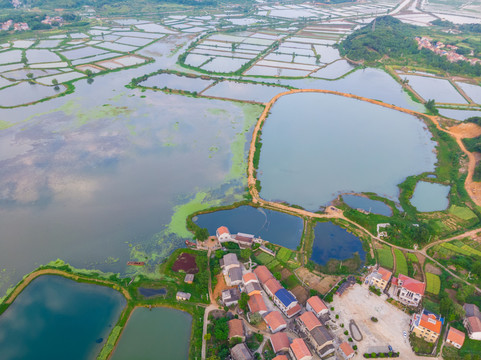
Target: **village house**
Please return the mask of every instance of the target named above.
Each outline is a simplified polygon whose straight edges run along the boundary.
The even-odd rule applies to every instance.
[[[285,355],[278,355],[271,360],[289,360],[287,356]]]
[[[251,296],[255,294],[261,294],[261,287],[257,278],[254,273],[250,272],[243,274],[243,276],[244,292]]]
[[[227,289],[222,291],[221,296],[222,303],[226,306],[229,307],[237,304],[240,298],[240,292],[238,288],[230,288],[232,289]]]
[[[223,272],[226,283],[229,286],[236,286],[242,284],[242,268],[240,263],[237,258],[237,255],[233,253],[229,253],[224,255],[220,262],[221,267]]]
[[[423,339],[428,342],[435,343],[441,333],[442,326],[443,320],[440,316],[428,311],[424,309],[420,314],[415,313],[411,321],[411,331],[418,337]]]
[[[417,280],[411,278],[400,273],[398,278],[392,277],[392,283],[394,287],[393,295],[398,301],[406,305],[416,307],[418,306],[424,295],[425,289],[425,284]]]
[[[284,319],[281,314],[277,311],[271,311],[271,312],[267,314],[264,318],[265,323],[266,322],[267,326],[272,333],[275,333],[283,330],[286,329],[287,325],[286,321]]]
[[[290,343],[290,342],[286,333],[282,332],[280,332],[273,334],[270,338],[270,340],[274,353],[281,353],[279,352],[285,353],[289,351]]]
[[[283,288],[279,281],[274,278],[270,278],[263,284],[264,289],[269,296],[273,298],[277,291],[278,291]]]
[[[312,312],[307,311],[303,313],[303,314],[296,318],[296,320],[302,332],[308,332],[314,329],[315,327],[322,326],[321,322],[319,320]]]
[[[374,270],[371,275],[370,280],[370,285],[372,285],[383,291],[385,290],[390,281],[392,276],[392,272],[382,267],[378,267],[380,268]]]
[[[244,330],[243,321],[240,319],[231,319],[233,320],[229,320],[228,324],[229,328],[229,341],[233,338],[239,338],[243,340],[241,341],[245,341],[245,334]]]
[[[228,228],[224,226],[220,226],[216,231],[216,236],[221,243],[231,241],[231,235]]]
[[[256,276],[253,272],[248,272],[243,275],[243,284],[246,285],[252,282],[259,283],[259,282]]]
[[[468,333],[468,338],[475,340],[481,340],[481,314],[479,309],[476,305],[472,304],[465,304],[463,307],[465,311],[465,317],[463,323]]]
[[[191,295],[192,294],[188,293],[185,292],[180,291],[176,293],[176,300],[188,301],[190,299]]]
[[[248,248],[252,246],[254,242],[259,242],[260,239],[256,239],[254,235],[242,233],[239,233],[235,235],[231,234],[229,230],[226,226],[220,226],[216,231],[216,236],[220,243],[229,242],[233,242],[238,244],[242,248]]]
[[[334,352],[335,350],[333,343],[334,338],[333,337],[325,326],[323,326],[319,320],[314,314],[313,312],[307,311],[300,316],[296,320],[302,332],[306,334],[312,345],[317,353],[322,357],[324,357]]]
[[[274,278],[272,274],[267,268],[267,267],[263,265],[259,265],[261,266],[257,266],[254,270],[254,273],[257,277],[261,284],[264,285],[268,279]]]
[[[268,248],[263,245],[262,245],[258,248],[262,251],[274,257],[275,257],[276,253],[272,250]]]
[[[251,313],[259,313],[262,315],[266,313],[267,311],[267,307],[262,296],[263,295],[254,294],[256,295],[251,296],[248,301],[248,306]]]
[[[290,346],[289,353],[291,356],[293,360],[311,360],[314,358],[313,357],[307,346],[303,340],[299,338],[295,338],[297,339],[294,339]]]
[[[251,353],[244,342],[236,345],[230,350],[231,356],[233,360],[253,360],[253,357]]]
[[[287,317],[290,318],[301,311],[301,308],[297,300],[293,294],[284,288],[282,288],[275,292],[273,299],[274,302]]]
[[[339,345],[339,350],[342,356],[345,360],[351,359],[355,354],[355,352],[348,342],[344,342]]]
[[[194,279],[194,274],[186,274],[185,279],[184,277],[184,282],[188,284],[192,284]]]
[[[322,300],[317,296],[313,296],[307,300],[306,305],[306,309],[309,311],[313,312],[318,318],[322,318],[329,314],[329,312],[328,308]]]
[[[457,329],[456,329],[451,326],[447,334],[446,339],[446,343],[459,349],[463,346],[465,339],[465,333]]]

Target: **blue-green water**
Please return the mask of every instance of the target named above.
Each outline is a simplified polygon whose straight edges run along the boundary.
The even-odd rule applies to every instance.
[[[277,101],[265,122],[261,139],[263,144],[260,158],[258,176],[262,186],[261,197],[267,200],[274,201],[280,200],[299,205],[310,210],[316,210],[332,201],[339,193],[354,192],[374,192],[385,197],[396,199],[398,195],[398,185],[408,176],[434,170],[436,159],[434,151],[435,142],[431,140],[431,135],[422,121],[413,116],[365,102],[335,95],[314,93],[299,93],[284,96]]]
[[[118,292],[109,288],[88,284],[82,284],[57,276],[42,276],[31,283],[18,297],[5,313],[0,316],[0,356],[1,360],[28,359],[42,360],[59,359],[79,360],[95,358],[102,347],[126,303],[124,297]]]
[[[315,226],[314,231],[315,236],[310,260],[311,260],[320,265],[326,265],[328,261],[332,259],[341,260],[352,258],[355,253],[358,253],[362,261],[365,261],[366,254],[362,247],[362,243],[359,238],[348,232],[344,229],[330,222],[323,223],[319,223]]]
[[[342,198],[345,203],[350,207],[355,209],[359,208],[372,213],[381,215],[390,216],[392,215],[392,209],[387,205],[381,201],[373,200],[363,196],[351,195],[343,195]]]
[[[252,234],[270,242],[292,249],[296,249],[300,242],[303,228],[303,222],[301,218],[275,211],[247,206],[242,206],[237,208],[199,215],[195,221],[200,227],[208,229],[210,235],[215,235],[217,228],[221,226],[227,226],[232,234],[240,232]]]
[[[189,346],[192,318],[190,314],[181,311],[168,308],[154,308],[150,310],[147,308],[136,308],[131,316],[121,337],[117,348],[112,356],[112,360],[131,360],[135,359],[148,360],[156,360],[160,359],[171,360],[184,360],[188,359]]]
[[[417,210],[421,212],[426,212],[439,211],[447,209],[449,202],[448,195],[450,190],[450,186],[435,183],[420,181],[416,186],[413,195],[411,199],[411,204],[416,207]]]

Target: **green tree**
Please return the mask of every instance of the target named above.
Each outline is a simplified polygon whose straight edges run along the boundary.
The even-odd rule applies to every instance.
[[[209,237],[209,233],[207,229],[205,228],[199,228],[195,231],[195,235],[194,238],[200,241],[205,241]]]
[[[240,252],[240,257],[243,259],[247,260],[251,257],[252,253],[252,250],[250,249],[242,249]]]
[[[226,318],[220,318],[215,322],[214,335],[217,341],[226,341],[228,338],[229,327],[228,326],[228,319]]]
[[[247,312],[248,305],[247,304],[249,299],[249,295],[248,297],[247,293],[241,293],[241,296],[238,303],[239,307],[245,312]]]
[[[435,100],[433,99],[429,99],[425,104],[425,108],[431,113],[435,115],[439,114],[438,113],[438,111],[435,105]]]
[[[256,325],[260,323],[262,320],[262,318],[260,314],[258,313],[254,313],[250,315],[250,322],[252,325]]]

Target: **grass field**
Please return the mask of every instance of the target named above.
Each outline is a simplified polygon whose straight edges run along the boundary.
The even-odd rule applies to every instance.
[[[418,263],[418,260],[415,254],[411,253],[407,253],[406,255],[407,259],[411,261],[413,263]]]
[[[464,220],[469,220],[476,217],[476,216],[470,209],[466,207],[462,207],[454,205],[452,205],[449,209],[448,211],[449,213],[458,217]]]
[[[398,276],[401,272],[401,274],[408,275],[408,267],[406,259],[404,255],[401,250],[397,249],[394,249],[394,253],[396,257],[396,267],[395,276]]]
[[[436,295],[438,295],[440,291],[440,285],[441,285],[439,276],[428,272],[426,272],[427,289],[425,290],[430,293]]]
[[[292,256],[292,251],[286,248],[281,247],[278,252],[276,256],[276,258],[282,262],[287,263],[290,259]]]
[[[260,252],[259,254],[255,256],[258,261],[265,265],[269,263],[275,259],[274,257],[264,252]]]
[[[383,244],[383,248],[377,250],[379,257],[379,262],[381,266],[391,270],[393,269],[394,261],[393,256],[391,252],[391,248]]]

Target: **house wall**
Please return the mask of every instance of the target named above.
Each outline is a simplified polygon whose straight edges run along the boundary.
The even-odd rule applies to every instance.
[[[286,329],[287,325],[285,324],[283,325],[282,325],[275,329],[271,329],[272,334],[273,333],[276,333],[285,329]]]
[[[436,333],[431,331],[430,330],[420,326],[421,327],[415,327],[413,328],[413,332],[417,337],[422,338],[427,341],[433,343],[436,341],[439,336],[440,335]]]
[[[477,340],[481,340],[481,332],[474,332],[473,334],[471,327],[468,322],[466,318],[463,322],[463,323],[465,327],[468,331],[468,336],[470,339]]]
[[[462,347],[458,344],[448,339],[447,338],[446,342],[451,345],[459,349]]]
[[[385,280],[381,279],[373,278],[372,281],[374,286],[375,286],[383,291],[384,291],[387,285],[387,282]]]

